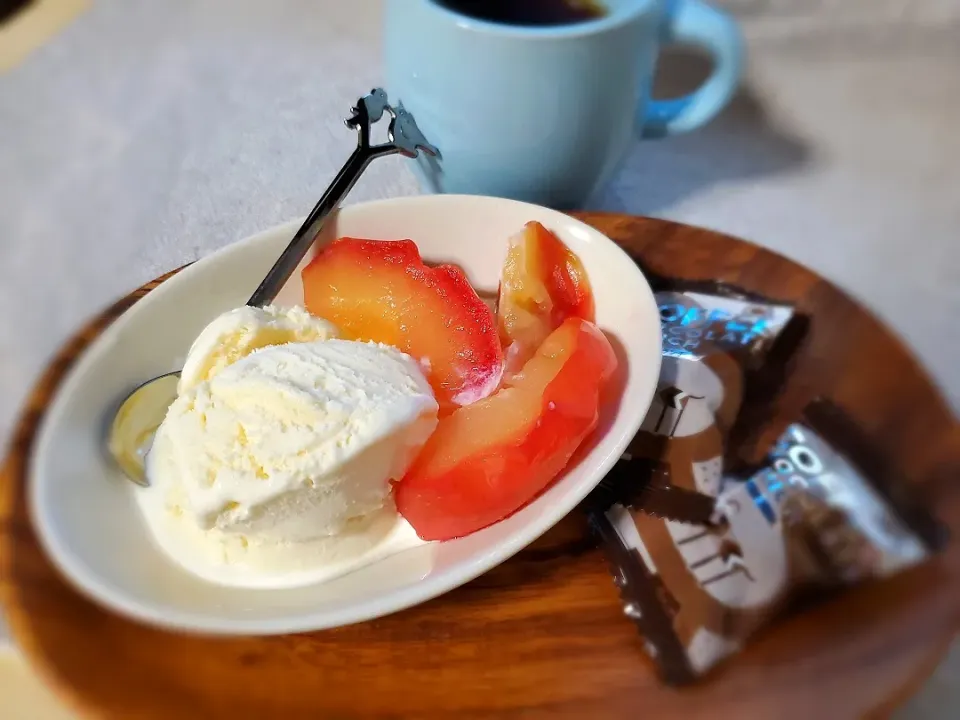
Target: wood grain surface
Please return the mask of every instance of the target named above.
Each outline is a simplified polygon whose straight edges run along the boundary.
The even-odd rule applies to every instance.
[[[471,717],[658,718],[848,718],[885,715],[918,688],[937,663],[956,632],[960,591],[960,541],[954,540],[936,561],[885,582],[863,587],[776,625],[698,686],[680,691],[660,685],[630,622],[624,617],[601,555],[588,538],[582,518],[574,514],[516,557],[471,583],[431,602],[376,621],[314,634],[268,638],[204,639],[155,630],[111,615],[68,588],[41,551],[28,520],[24,497],[29,452],[39,419],[67,368],[102,328],[160,281],[156,281],[121,301],[77,335],[58,356],[32,393],[6,460],[0,485],[0,591],[16,640],[49,681],[92,718],[467,718]],[[960,427],[918,363],[893,335],[833,285],[783,258],[734,238],[665,221],[588,213],[581,216],[624,246],[657,273],[695,278],[720,278],[797,305],[813,317],[811,332],[780,409],[786,416],[816,393],[840,403],[889,454],[916,489],[930,497],[955,539],[960,537]]]

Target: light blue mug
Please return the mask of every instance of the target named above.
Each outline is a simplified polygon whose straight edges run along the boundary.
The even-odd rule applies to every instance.
[[[559,208],[581,207],[612,174],[634,137],[656,138],[689,131],[711,120],[733,97],[742,71],[744,50],[739,28],[730,16],[698,0],[603,0],[604,14],[594,19],[557,26],[522,26],[487,22],[454,12],[432,0],[387,0],[385,16],[385,66],[388,93],[414,115],[425,136],[442,151],[442,161],[414,160],[419,182],[427,191],[491,195],[519,199]],[[714,71],[701,87],[685,97],[664,101],[649,98],[659,48],[670,43],[703,48],[713,57]]]

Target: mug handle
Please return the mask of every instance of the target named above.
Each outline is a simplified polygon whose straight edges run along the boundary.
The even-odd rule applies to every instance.
[[[645,115],[640,120],[640,137],[645,138],[658,138],[688,132],[706,123],[722,110],[730,100],[737,88],[744,64],[744,44],[738,24],[730,15],[698,0],[668,0],[661,32],[661,43],[691,46],[705,49],[713,58],[714,69],[702,86],[684,97],[665,100],[651,100],[647,103]]]

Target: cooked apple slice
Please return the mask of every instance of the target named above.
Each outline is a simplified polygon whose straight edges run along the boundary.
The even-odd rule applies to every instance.
[[[543,342],[539,349],[516,376],[494,395],[443,417],[402,481],[395,485],[395,497],[398,510],[424,540],[441,540],[464,536],[509,516],[536,496],[562,471],[582,441],[597,426],[600,391],[618,364],[609,341],[595,325],[578,318],[569,318]]]
[[[304,301],[309,312],[335,323],[349,339],[370,340],[395,346],[419,360],[443,410],[449,410],[485,397],[497,389],[502,376],[503,360],[493,314],[472,288],[462,270],[452,265],[425,266],[413,241],[385,241],[342,238],[325,247],[303,271]]]
[[[594,299],[587,275],[579,258],[553,233],[537,222],[528,222],[522,231],[512,238],[501,276],[498,309],[498,323],[501,343],[505,350],[507,375],[517,372],[533,354],[550,333],[569,317],[575,317],[594,322]]]

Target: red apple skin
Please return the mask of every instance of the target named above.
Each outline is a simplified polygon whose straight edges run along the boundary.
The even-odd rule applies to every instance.
[[[618,364],[611,344],[595,325],[579,318],[568,318],[548,337],[519,373],[494,395],[444,417],[401,482],[394,485],[397,509],[423,540],[445,540],[464,536],[509,516],[541,493],[564,470],[572,455],[597,425],[601,391]]]
[[[511,238],[507,255],[502,269],[498,302],[498,329],[506,360],[506,375],[511,375],[519,370],[534,353],[547,336],[569,317],[576,317],[595,322],[595,308],[593,292],[581,261],[557,236],[538,222],[528,222],[521,232]]]
[[[503,372],[503,357],[493,313],[477,294],[460,268],[452,265],[426,266],[415,244],[410,240],[388,241],[341,238],[322,249],[302,273],[305,306],[311,313],[335,323],[347,338],[385,343],[397,347],[420,361],[443,413],[487,396],[498,388]]]

